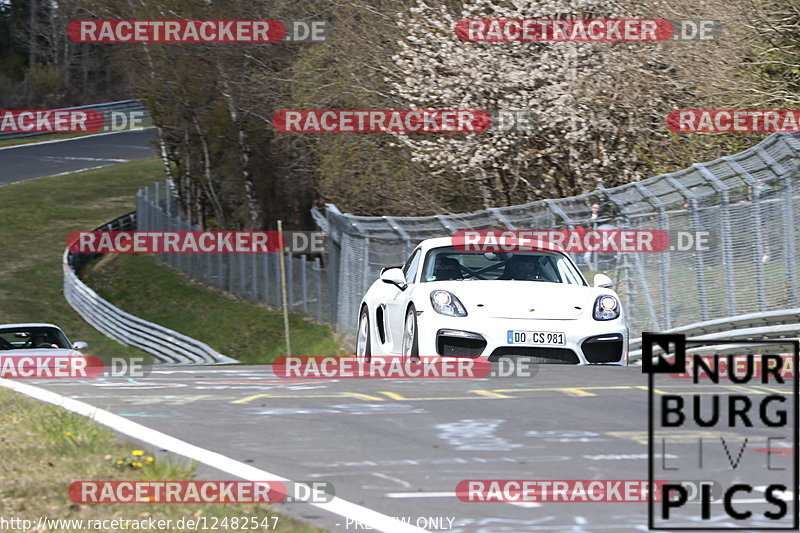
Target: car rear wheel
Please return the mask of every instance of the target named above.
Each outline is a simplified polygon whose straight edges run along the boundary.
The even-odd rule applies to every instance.
[[[406,315],[403,333],[402,352],[403,358],[406,362],[411,359],[419,359],[418,336],[416,312],[413,304],[408,310]]]
[[[367,307],[363,307],[359,318],[356,351],[356,356],[358,360],[369,361],[371,357],[371,349],[369,321],[369,316]]]

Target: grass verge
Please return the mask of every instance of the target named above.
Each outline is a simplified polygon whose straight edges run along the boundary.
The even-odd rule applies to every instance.
[[[27,322],[50,322],[60,326],[73,342],[80,340],[89,343],[88,355],[141,356],[141,351],[121,345],[103,335],[84,322],[69,306],[63,297],[61,260],[67,235],[72,231],[92,229],[134,208],[136,190],[161,178],[162,164],[154,158],[59,176],[21,182],[0,187],[0,292],[0,323]]]
[[[150,255],[129,254],[107,256],[84,269],[84,280],[103,298],[137,316],[201,340],[222,353],[244,362],[257,364],[272,362],[278,355],[285,355],[283,319],[280,311],[262,304],[256,304],[230,294],[213,289],[196,282]],[[341,346],[331,327],[313,322],[301,314],[291,313],[289,317],[292,352],[301,355],[341,355]]]
[[[104,357],[113,355],[119,357],[141,356],[143,352],[108,339],[84,322],[69,306],[63,298],[61,258],[67,235],[73,231],[91,229],[135,208],[135,192],[161,177],[161,163],[155,158],[0,187],[0,319],[0,323],[27,322],[51,322],[59,325],[73,342],[80,340],[89,343],[87,354]],[[88,284],[125,311],[199,339],[221,352],[246,362],[266,363],[283,353],[283,326],[281,313],[268,307],[254,304],[193,282],[177,271],[148,256],[110,257],[88,272]],[[328,355],[341,353],[340,346],[331,328],[311,322],[300,314],[290,316],[293,350],[297,354]]]
[[[0,517],[31,520],[35,527],[41,516],[53,520],[83,520],[83,529],[74,523],[51,524],[48,531],[76,531],[83,530],[110,531],[153,530],[147,527],[92,527],[90,521],[125,519],[140,521],[152,517],[156,520],[172,520],[173,527],[158,530],[168,532],[189,531],[177,528],[178,519],[206,517],[209,525],[214,520],[233,520],[253,517],[260,521],[269,516],[270,530],[288,533],[313,533],[322,531],[307,524],[278,514],[265,505],[234,504],[77,504],[67,496],[71,482],[83,480],[141,481],[192,479],[195,464],[162,457],[146,449],[139,450],[119,439],[108,429],[86,418],[57,407],[30,399],[21,394],[0,388],[0,440],[3,450],[3,460],[0,466]],[[254,529],[263,532],[267,528]]]

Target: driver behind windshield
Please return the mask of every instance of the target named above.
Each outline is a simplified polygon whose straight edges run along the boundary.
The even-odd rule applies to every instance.
[[[531,280],[540,279],[540,267],[539,263],[540,257],[531,255],[520,254],[512,256],[506,263],[504,273],[497,279],[506,280],[522,280],[526,281]]]
[[[37,332],[37,333],[33,335],[31,340],[30,347],[35,348],[53,348],[53,343],[49,342],[47,336],[41,332]]]

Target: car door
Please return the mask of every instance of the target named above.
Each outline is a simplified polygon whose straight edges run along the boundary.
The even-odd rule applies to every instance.
[[[416,278],[420,265],[420,260],[422,253],[418,247],[412,253],[402,268],[408,287],[403,291],[393,287],[395,293],[386,299],[385,312],[386,328],[389,333],[389,339],[391,342],[391,353],[399,354],[402,348],[402,338],[405,316],[405,312]]]

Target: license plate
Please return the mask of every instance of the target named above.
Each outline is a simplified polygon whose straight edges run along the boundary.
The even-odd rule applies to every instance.
[[[507,343],[513,345],[566,345],[564,332],[523,331],[518,330],[507,330]]]

